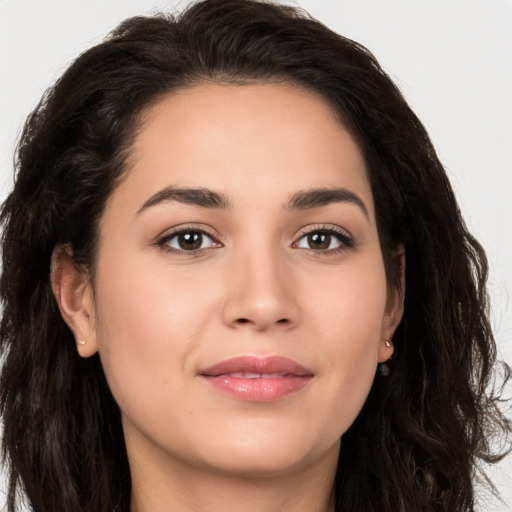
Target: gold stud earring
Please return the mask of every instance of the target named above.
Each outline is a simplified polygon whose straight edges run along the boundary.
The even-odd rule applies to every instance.
[[[385,340],[385,345],[387,348],[391,348],[392,346],[392,344],[390,340],[388,339]]]

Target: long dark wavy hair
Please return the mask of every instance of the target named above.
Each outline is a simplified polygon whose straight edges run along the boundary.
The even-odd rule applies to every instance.
[[[255,81],[288,82],[321,95],[356,139],[364,155],[373,192],[381,246],[390,287],[399,287],[393,256],[397,247],[405,247],[407,261],[404,317],[394,337],[395,350],[389,377],[378,372],[364,408],[343,438],[333,493],[337,512],[436,512],[472,511],[475,505],[474,481],[480,461],[492,463],[501,457],[493,452],[493,440],[510,435],[511,427],[497,406],[498,388],[493,387],[497,353],[489,320],[486,290],[487,264],[483,249],[467,230],[445,172],[423,126],[370,52],[360,45],[335,33],[299,9],[254,0],[207,0],[192,5],[181,14],[138,17],[125,21],[102,43],[81,55],[45,95],[27,121],[17,150],[15,187],[0,210],[3,229],[3,272],[0,283],[3,312],[0,336],[1,359],[0,408],[3,421],[3,454],[9,470],[8,511],[15,512],[18,494],[23,493],[35,512],[128,512],[131,483],[118,406],[109,391],[98,355],[84,360],[78,356],[73,335],[62,319],[50,285],[52,251],[60,245],[70,246],[77,265],[94,270],[99,222],[107,200],[122,175],[141,114],[164,95],[205,82],[242,83]]]

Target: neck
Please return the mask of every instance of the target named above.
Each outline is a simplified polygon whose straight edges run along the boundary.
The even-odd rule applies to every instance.
[[[238,512],[242,510],[246,512],[334,512],[334,503],[332,492],[337,462],[337,446],[327,455],[324,460],[319,460],[300,468],[272,475],[242,475],[223,472],[209,468],[199,468],[177,459],[149,463],[129,453],[132,478],[131,512]]]

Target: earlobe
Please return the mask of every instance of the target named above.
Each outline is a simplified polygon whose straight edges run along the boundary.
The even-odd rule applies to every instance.
[[[83,357],[89,357],[97,352],[97,346],[93,295],[89,277],[85,271],[76,265],[73,259],[71,247],[66,246],[60,246],[55,248],[52,255],[51,276],[51,286],[62,317],[74,335],[79,355]]]

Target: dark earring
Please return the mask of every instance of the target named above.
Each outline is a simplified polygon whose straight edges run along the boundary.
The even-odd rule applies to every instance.
[[[385,363],[381,363],[379,366],[379,370],[381,375],[384,377],[388,377],[390,374],[390,370],[389,366]]]

